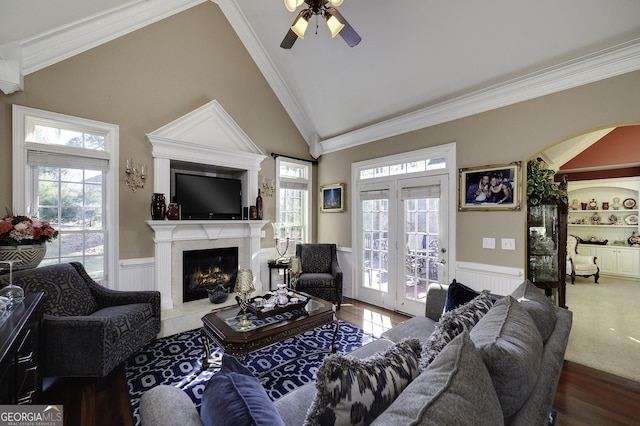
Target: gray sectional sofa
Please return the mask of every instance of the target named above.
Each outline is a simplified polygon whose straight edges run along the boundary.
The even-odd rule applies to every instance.
[[[399,395],[393,397],[372,422],[376,425],[466,425],[546,425],[563,365],[564,356],[572,323],[572,312],[556,307],[529,282],[525,281],[509,296],[495,298],[480,315],[467,307],[483,297],[477,297],[470,303],[443,314],[448,286],[432,285],[428,289],[425,316],[414,317],[385,332],[380,338],[346,355],[361,360],[390,357],[390,350],[415,339],[422,344],[421,369],[412,380],[398,388]],[[145,393],[141,400],[141,415],[143,424],[163,425],[178,424],[216,424],[212,419],[200,419],[191,401],[181,390],[168,386],[159,386]],[[286,425],[323,424],[328,422],[308,419],[306,414],[317,408],[317,394],[324,391],[316,382],[296,389],[272,404]],[[374,388],[389,383],[367,379],[357,383],[372,383]],[[428,365],[423,361],[430,349],[433,358]],[[464,327],[460,327],[460,318],[466,318]],[[349,375],[359,374],[349,369]],[[344,355],[331,355],[340,359]],[[216,417],[216,412],[206,415]],[[483,294],[485,302],[489,294]],[[364,400],[368,393],[362,392]]]

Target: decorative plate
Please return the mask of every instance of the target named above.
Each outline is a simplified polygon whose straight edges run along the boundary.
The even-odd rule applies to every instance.
[[[631,209],[635,207],[636,205],[636,200],[632,198],[628,198],[623,201],[623,206],[628,209]]]
[[[638,215],[634,214],[630,214],[632,215],[627,215],[624,219],[626,224],[627,223],[629,225],[637,225],[638,223]]]

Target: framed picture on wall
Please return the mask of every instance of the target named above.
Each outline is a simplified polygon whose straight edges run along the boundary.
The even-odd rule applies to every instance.
[[[333,184],[321,186],[320,191],[320,198],[321,212],[344,212],[344,184],[338,183],[340,184]]]
[[[521,196],[522,180],[521,162],[513,162],[507,164],[493,165],[459,169],[458,190],[458,211],[464,211],[515,210],[521,210]]]

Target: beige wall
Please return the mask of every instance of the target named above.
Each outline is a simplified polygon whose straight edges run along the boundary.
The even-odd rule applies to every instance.
[[[215,3],[208,2],[32,74],[25,77],[25,91],[6,96],[0,93],[0,209],[11,205],[11,104],[17,104],[120,125],[120,162],[129,157],[152,167],[151,145],[144,135],[215,98],[221,105],[268,157],[262,163],[262,173],[274,178],[275,161],[269,154],[273,152],[309,159],[308,147]],[[152,232],[144,221],[150,219],[149,206],[153,189],[152,172],[145,188],[134,193],[124,185],[124,176],[120,175],[120,259],[153,256]],[[264,197],[265,219],[273,219],[275,212],[274,198]],[[269,247],[272,241],[264,240]]]
[[[27,76],[24,91],[7,96],[0,95],[0,209],[11,205],[11,104],[18,104],[120,125],[120,161],[128,157],[152,166],[151,147],[144,135],[215,98],[266,155],[275,152],[309,159],[307,146],[215,3],[206,3]],[[352,162],[453,142],[457,142],[458,168],[526,160],[542,149],[561,140],[595,128],[640,121],[640,71],[593,84],[362,146],[322,156],[314,173],[314,194],[320,184],[346,182],[347,209],[345,213],[317,214],[317,197],[313,197],[317,240],[351,247],[350,167]],[[463,212],[457,214],[457,260],[520,267],[524,265],[524,212]],[[152,191],[152,171],[147,186],[134,194],[124,184],[120,175],[120,259],[153,256],[152,234],[146,223]],[[482,236],[517,238],[516,252],[481,250]],[[264,198],[266,219],[273,219],[275,210],[274,198]],[[262,165],[264,175],[274,176],[274,160],[269,156]],[[271,239],[262,242],[271,247]]]
[[[346,196],[351,197],[350,163],[452,142],[457,143],[457,159],[459,168],[505,163],[520,160],[524,163],[541,150],[564,139],[601,127],[640,121],[640,71],[629,74],[511,106],[443,124],[358,147],[322,156],[319,167],[319,185],[340,182],[347,183]],[[525,212],[508,212],[457,212],[457,260],[524,268]],[[351,246],[351,218],[352,210],[349,205],[345,214],[320,214],[318,221],[318,233],[321,242],[335,242],[342,246]],[[482,249],[482,237],[495,237],[497,247],[501,237],[516,238],[516,251],[510,251]]]

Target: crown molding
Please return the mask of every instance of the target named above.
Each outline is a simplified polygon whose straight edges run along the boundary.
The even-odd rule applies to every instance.
[[[24,76],[100,45],[199,4],[208,0],[142,0],[136,3],[127,4],[56,29],[26,40],[21,43],[22,53],[22,71]]]
[[[628,42],[552,67],[514,79],[392,119],[369,126],[325,140],[321,142],[323,154],[337,151],[439,124],[473,115],[587,84],[640,69],[640,39],[635,39]]]

